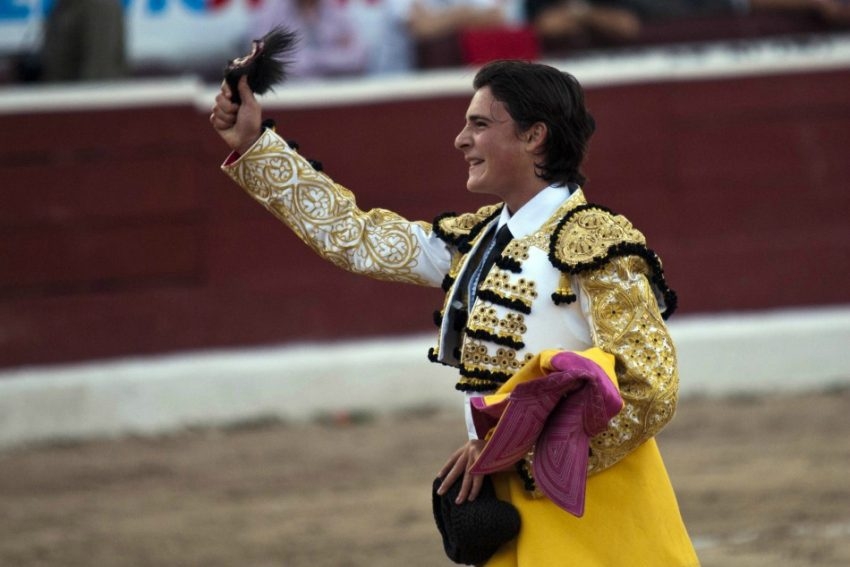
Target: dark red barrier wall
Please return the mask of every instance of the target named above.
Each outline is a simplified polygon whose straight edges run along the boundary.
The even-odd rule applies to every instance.
[[[190,106],[0,116],[0,196],[0,366],[10,366],[192,349],[410,333],[433,330],[430,313],[440,304],[440,291],[376,282],[343,273],[320,261],[292,235],[242,193],[217,169],[226,152],[203,114]],[[589,88],[587,101],[599,124],[587,166],[589,198],[627,214],[646,234],[664,260],[670,282],[680,294],[681,313],[848,303],[850,179],[850,70],[830,72]],[[388,207],[410,218],[429,219],[446,210],[469,210],[485,202],[464,190],[465,166],[452,143],[469,100],[466,96],[271,113],[287,138],[298,140],[303,154],[323,161],[327,172],[356,191],[362,207]]]

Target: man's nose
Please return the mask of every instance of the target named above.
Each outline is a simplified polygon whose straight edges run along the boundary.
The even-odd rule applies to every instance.
[[[469,140],[468,131],[465,126],[458,134],[455,139],[454,144],[457,149],[462,150],[469,146]]]

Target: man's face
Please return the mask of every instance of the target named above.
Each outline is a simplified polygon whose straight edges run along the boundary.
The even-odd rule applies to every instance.
[[[530,151],[526,140],[522,139],[515,123],[503,102],[495,100],[488,86],[475,91],[467,111],[464,127],[455,139],[455,146],[464,153],[464,157],[469,165],[467,187],[470,192],[494,195],[505,201],[511,201],[511,196],[527,190],[527,184],[536,182],[534,163],[534,155]]]

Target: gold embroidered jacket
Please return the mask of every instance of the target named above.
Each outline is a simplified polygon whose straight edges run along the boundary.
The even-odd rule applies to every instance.
[[[380,279],[443,287],[447,297],[436,318],[440,327],[439,342],[428,354],[432,360],[460,368],[459,390],[488,392],[499,386],[535,354],[546,349],[582,350],[595,345],[616,356],[618,380],[625,406],[606,431],[591,440],[590,473],[610,467],[656,433],[672,418],[677,401],[678,379],[675,349],[662,318],[675,310],[675,294],[667,287],[658,257],[646,247],[644,236],[624,218],[587,202],[579,189],[537,230],[510,242],[480,285],[476,302],[462,322],[451,308],[460,293],[455,284],[486,233],[499,216],[502,204],[487,206],[474,213],[441,216],[432,223],[410,221],[384,209],[360,210],[352,193],[309,164],[269,129],[245,155],[226,161],[223,170],[323,258],[346,270]]]

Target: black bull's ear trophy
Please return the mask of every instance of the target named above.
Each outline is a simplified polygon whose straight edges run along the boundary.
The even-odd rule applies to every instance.
[[[240,79],[243,75],[247,75],[248,85],[254,93],[261,95],[272,90],[274,85],[284,82],[287,77],[287,67],[290,62],[290,58],[298,42],[298,37],[296,33],[283,27],[276,27],[261,38],[253,40],[251,52],[244,56],[230,61],[224,69],[224,78],[232,92],[231,100],[239,105],[241,101],[237,86]]]

